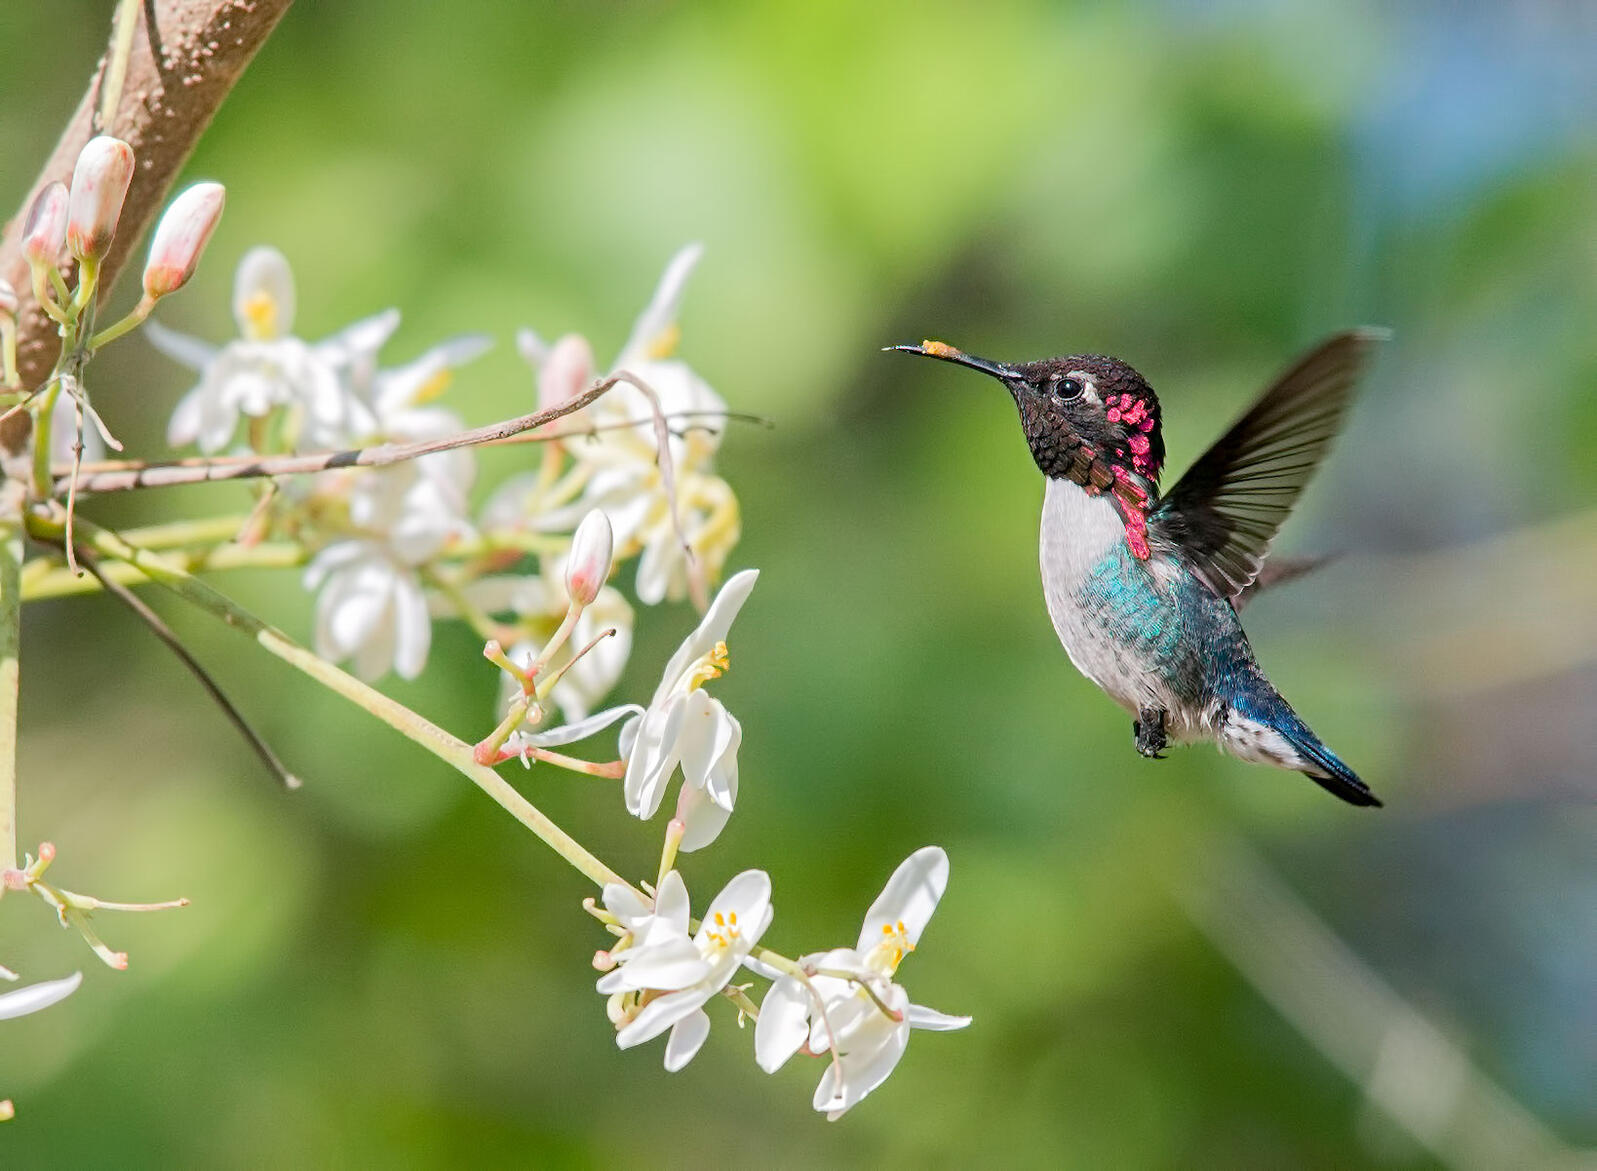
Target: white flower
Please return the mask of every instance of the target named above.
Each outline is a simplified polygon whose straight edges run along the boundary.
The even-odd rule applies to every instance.
[[[451,542],[471,535],[465,509],[476,466],[469,450],[440,453],[377,469],[351,469],[345,475],[320,477],[311,490],[320,496],[344,497],[349,525],[358,536],[331,544],[317,555],[304,575],[307,588],[318,589],[316,641],[318,653],[336,661],[353,656],[358,674],[372,680],[391,668],[405,678],[414,678],[423,668],[430,645],[431,623],[426,595],[416,569],[433,559]],[[487,339],[468,337],[441,343],[410,363],[387,371],[376,367],[376,350],[397,322],[397,316],[360,323],[326,343],[347,370],[349,410],[338,427],[317,437],[323,443],[410,442],[448,436],[465,427],[453,412],[426,404],[447,386],[455,367],[483,352]]]
[[[895,872],[865,917],[857,946],[802,957],[799,962],[807,977],[780,975],[765,997],[755,1031],[756,1061],[768,1072],[774,1072],[803,1046],[814,1054],[833,1054],[815,1094],[813,1106],[834,1121],[888,1078],[903,1054],[912,1028],[947,1030],[965,1027],[972,1018],[951,1016],[910,1003],[906,991],[892,980],[904,956],[913,950],[945,889],[949,870],[946,852],[935,846],[915,851]]]
[[[389,546],[370,540],[346,540],[326,547],[314,558],[305,572],[305,587],[320,591],[317,601],[315,644],[317,654],[334,662],[354,657],[356,673],[369,681],[392,669],[405,679],[413,679],[423,670],[430,645],[431,623],[426,596],[415,570],[396,558]]]
[[[173,359],[200,372],[200,381],[178,404],[168,428],[168,440],[174,447],[196,442],[203,452],[216,452],[231,442],[240,414],[261,419],[278,407],[294,409],[303,439],[312,446],[321,446],[325,436],[348,430],[353,402],[340,374],[351,364],[374,353],[397,325],[398,315],[391,311],[363,321],[320,343],[310,344],[292,334],[295,305],[294,281],[287,260],[275,248],[257,247],[243,256],[235,278],[233,308],[241,338],[219,347],[148,321],[143,328],[152,345]]]
[[[659,808],[666,786],[680,765],[684,780],[675,814],[686,826],[680,849],[690,852],[709,844],[718,836],[733,810],[738,788],[737,752],[741,741],[741,727],[720,702],[703,691],[703,684],[721,675],[729,664],[725,640],[732,624],[755,584],[759,572],[747,569],[731,578],[717,595],[702,620],[669,661],[649,706],[623,726],[619,737],[621,752],[628,762],[622,789],[628,810],[640,819],[649,820]]]
[[[697,243],[676,253],[611,370],[634,373],[654,390],[673,430],[669,440],[681,533],[674,522],[659,466],[653,408],[645,394],[627,382],[618,385],[570,420],[600,429],[567,445],[586,476],[580,499],[563,508],[537,509],[527,522],[542,529],[566,530],[592,508],[601,508],[611,517],[619,557],[641,554],[637,572],[637,596],[646,604],[684,597],[688,588],[688,561],[682,546],[684,538],[710,578],[716,578],[741,533],[736,498],[711,468],[724,426],[726,403],[688,365],[673,357],[679,335],[676,318],[686,283],[703,250]],[[549,397],[570,392],[584,354],[570,337],[549,348],[528,330],[518,340],[525,356],[558,387]],[[518,478],[514,488],[525,497],[537,480]]]
[[[609,1012],[618,1029],[617,1042],[623,1050],[648,1041],[670,1029],[664,1067],[675,1072],[693,1058],[709,1033],[710,1021],[702,1006],[723,990],[765,931],[773,918],[770,878],[763,870],[748,870],[734,877],[712,901],[696,934],[689,936],[689,899],[680,875],[674,870],[665,874],[652,905],[627,886],[612,883],[603,889],[604,905],[628,933],[609,955],[618,966],[598,980],[596,990],[610,997]]]
[[[62,1001],[79,987],[82,978],[81,973],[75,973],[71,976],[56,980],[37,983],[0,995],[0,1020],[6,1020],[36,1012]]]

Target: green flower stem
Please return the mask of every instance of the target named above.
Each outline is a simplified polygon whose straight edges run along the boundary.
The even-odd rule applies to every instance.
[[[15,318],[8,314],[0,315],[0,371],[4,377],[0,380],[6,388],[14,388],[20,385],[16,359],[17,353],[17,324]]]
[[[125,317],[93,335],[88,344],[91,353],[126,334],[146,320],[155,305],[155,300],[146,294]]]
[[[250,546],[228,545],[210,549],[168,553],[170,559],[188,573],[245,568],[290,568],[304,565],[309,557],[308,551],[294,542],[276,542]],[[31,559],[24,568],[21,577],[22,601],[32,601],[97,592],[101,585],[92,575],[76,576],[58,557]],[[119,584],[134,585],[144,583],[148,578],[140,569],[127,563],[108,561],[102,567],[107,576]]]
[[[462,773],[582,874],[601,887],[609,882],[625,884],[623,879],[535,807],[497,773],[474,762],[472,746],[310,652],[166,558],[130,545],[113,533],[80,519],[75,522],[76,538],[102,555],[137,567],[146,576],[238,630],[253,637],[262,648],[368,712]],[[41,539],[59,543],[65,536],[64,517],[35,513],[28,515],[28,532]]]
[[[125,541],[140,548],[153,550],[195,544],[227,543],[233,540],[251,518],[246,514],[232,514],[223,516],[205,517],[122,530],[120,534]]]
[[[18,865],[17,842],[17,723],[20,671],[21,569],[23,554],[23,527],[20,515],[20,484],[8,481],[5,486],[6,496],[16,496],[17,513],[7,516],[0,526],[0,869],[15,869]]]
[[[40,396],[39,406],[34,415],[34,455],[33,494],[40,499],[47,498],[54,489],[49,467],[53,423],[55,406],[63,387],[62,367],[59,363],[54,374]],[[72,344],[69,330],[63,330],[63,352]]]
[[[112,48],[101,89],[97,128],[100,133],[114,133],[115,121],[123,90],[135,35],[136,22],[141,0],[119,0],[115,14]]]

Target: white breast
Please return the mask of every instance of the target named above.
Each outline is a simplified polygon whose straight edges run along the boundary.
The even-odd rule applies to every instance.
[[[1146,705],[1174,711],[1174,700],[1128,646],[1114,641],[1101,618],[1085,609],[1078,595],[1079,586],[1125,536],[1124,523],[1111,501],[1102,496],[1090,496],[1075,482],[1050,478],[1046,484],[1041,526],[1040,559],[1046,604],[1056,632],[1073,665],[1134,716]],[[1172,726],[1173,738],[1185,739],[1188,728]]]
[[[1072,592],[1125,535],[1124,525],[1112,502],[1106,496],[1088,496],[1081,486],[1070,480],[1047,478],[1042,516],[1040,551],[1042,573],[1051,611],[1054,591]]]

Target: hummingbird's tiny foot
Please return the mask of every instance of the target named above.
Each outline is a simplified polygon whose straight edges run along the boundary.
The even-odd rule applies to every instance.
[[[1140,718],[1132,722],[1136,747],[1139,753],[1150,759],[1164,759],[1163,751],[1167,744],[1165,728],[1166,714],[1162,709],[1144,709],[1140,714]]]

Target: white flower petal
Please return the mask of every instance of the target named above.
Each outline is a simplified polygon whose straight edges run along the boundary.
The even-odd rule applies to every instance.
[[[629,811],[643,820],[653,817],[662,799],[665,787],[676,767],[678,760],[678,738],[684,706],[681,697],[674,697],[661,708],[653,708],[644,715],[632,749],[624,782],[624,793]]]
[[[534,330],[524,327],[517,331],[515,338],[517,349],[523,359],[536,370],[547,358],[550,347]]]
[[[344,367],[375,359],[377,351],[388,341],[401,323],[401,312],[396,308],[391,308],[359,320],[314,344],[312,348],[317,355],[339,367]]]
[[[625,1049],[647,1042],[699,1009],[718,989],[710,990],[694,987],[656,997],[642,1008],[636,1017],[617,1033],[618,1047]]]
[[[629,957],[616,972],[607,974],[608,987],[600,991],[616,989],[678,991],[693,986],[710,974],[712,965],[691,940],[684,936],[676,940],[651,941],[647,945],[616,954]]]
[[[601,893],[603,904],[608,911],[622,921],[622,925],[631,931],[635,928],[636,922],[653,914],[653,909],[643,897],[631,887],[621,883],[611,883],[604,886]]]
[[[724,584],[695,630],[682,644],[667,665],[660,688],[655,692],[654,703],[671,691],[690,665],[714,648],[717,643],[724,641],[734,620],[751,592],[758,577],[758,570],[740,571]]]
[[[0,1020],[11,1019],[42,1010],[63,1000],[78,988],[82,981],[81,971],[63,979],[37,983],[0,995]]]
[[[354,649],[353,672],[368,683],[377,680],[393,666],[396,657],[398,636],[394,623],[391,619],[375,624],[363,643]]]
[[[664,877],[657,888],[655,902],[655,914],[679,929],[686,935],[691,913],[691,905],[684,881],[678,871],[672,869]]]
[[[677,741],[677,748],[685,784],[699,789],[703,788],[714,759],[718,724],[725,711],[721,704],[699,688],[685,696],[682,705],[682,714]]]
[[[665,1049],[664,1066],[668,1072],[677,1072],[692,1060],[708,1037],[711,1023],[708,1015],[700,1009],[677,1023],[672,1029]]]
[[[916,851],[897,868],[881,894],[868,911],[862,927],[858,949],[864,952],[881,942],[884,927],[894,930],[901,921],[910,943],[917,943],[946,888],[949,874],[948,857],[942,847],[928,846]]]
[[[734,876],[714,899],[706,911],[696,939],[702,950],[709,942],[709,934],[716,929],[717,914],[729,919],[735,913],[742,929],[738,947],[744,955],[758,941],[768,922],[767,913],[770,908],[771,886],[769,875],[763,870],[751,869]]]
[[[840,1091],[836,1086],[836,1067],[829,1065],[814,1098],[815,1109],[826,1113],[828,1121],[835,1121],[885,1081],[901,1059],[906,1048],[909,1031],[907,1027],[898,1027],[885,1034],[883,1044],[867,1054],[852,1061],[846,1058],[842,1061],[843,1083]]]
[[[203,428],[206,403],[203,386],[199,386],[185,394],[175,409],[167,431],[167,441],[170,446],[179,447],[193,443],[199,436]]]
[[[535,733],[519,733],[513,738],[517,743],[540,747],[549,747],[568,744],[587,738],[629,715],[641,714],[644,709],[637,704],[626,704],[604,710],[571,724]]]
[[[715,804],[729,812],[734,808],[738,790],[738,753],[741,742],[741,724],[722,708],[723,718],[717,730],[718,738],[715,762],[706,779],[705,792]]]
[[[649,358],[656,343],[676,322],[685,285],[702,254],[703,244],[693,243],[682,248],[671,258],[649,303],[635,323],[631,334],[616,361],[617,368],[627,367]]]
[[[969,1016],[956,1016],[942,1013],[924,1006],[910,1004],[907,1011],[907,1020],[912,1027],[934,1031],[948,1031],[963,1028],[969,1025],[973,1018]]]
[[[712,843],[720,834],[729,820],[731,812],[710,800],[704,789],[684,784],[679,793],[676,815],[684,824],[684,832],[679,848],[684,853],[694,852]]]
[[[635,578],[635,588],[638,599],[642,604],[651,606],[659,604],[671,596],[673,582],[678,570],[685,567],[685,557],[674,527],[667,522],[645,546],[638,562]]]
[[[764,997],[755,1029],[755,1052],[757,1063],[768,1073],[773,1073],[788,1061],[804,1043],[809,1033],[808,1019],[812,1003],[808,992],[797,978],[784,975],[774,983]]]
[[[169,328],[153,320],[148,320],[142,327],[143,335],[155,349],[190,369],[203,370],[219,353],[218,347],[200,339]]]
[[[416,678],[424,668],[429,651],[432,628],[425,595],[419,581],[411,574],[396,575],[394,590],[394,617],[396,648],[393,663],[396,673],[407,680]]]
[[[902,1057],[906,1047],[910,1030],[907,1022],[893,1022],[872,1005],[874,1015],[853,1038],[854,1047],[844,1052],[840,1062],[843,1081],[838,1085],[836,1065],[829,1065],[817,1089],[813,1103],[816,1110],[825,1112],[830,1120],[835,1120],[884,1082]],[[907,997],[898,985],[891,985],[884,1003],[896,1013],[907,1010]]]

